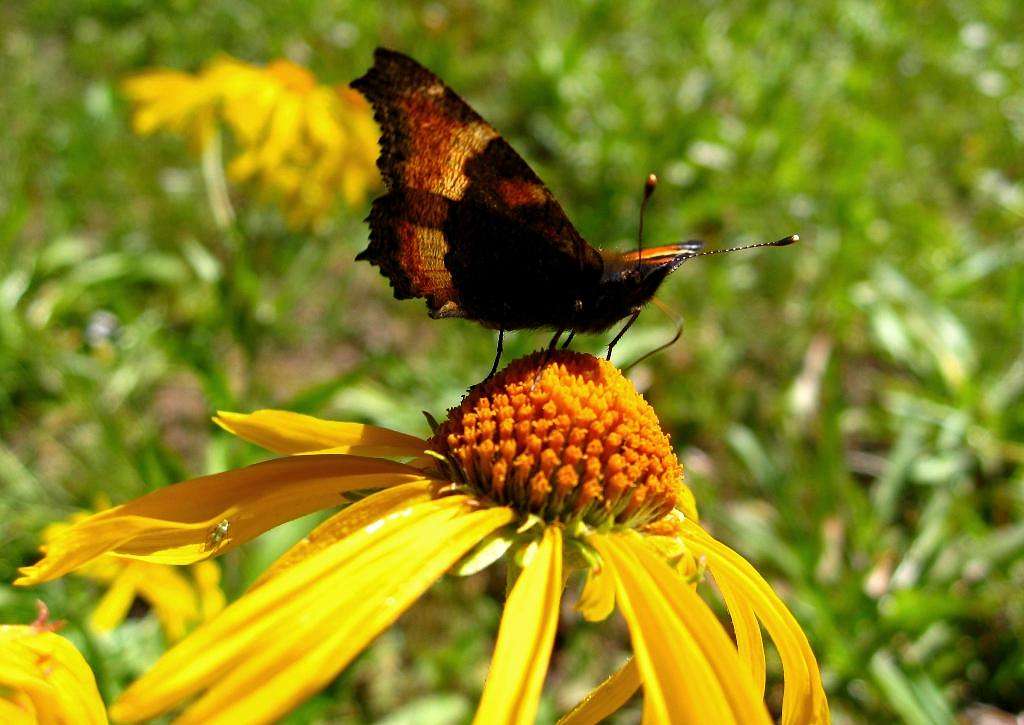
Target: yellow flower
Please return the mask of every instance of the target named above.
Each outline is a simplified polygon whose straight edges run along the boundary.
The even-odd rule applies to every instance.
[[[767,723],[762,624],[776,644],[784,669],[783,723],[822,723],[829,717],[816,660],[799,625],[771,589],[747,562],[701,529],[679,465],[652,409],[612,365],[586,355],[558,351],[542,369],[540,354],[521,359],[471,391],[427,440],[371,426],[324,421],[287,412],[221,413],[215,420],[230,432],[288,457],[171,486],[83,521],[50,546],[43,561],[23,570],[22,585],[58,577],[109,551],[153,561],[188,563],[225,551],[282,522],[338,502],[347,490],[381,489],[331,517],[272,565],[245,595],[166,654],[122,695],[111,711],[118,720],[140,721],[190,701],[179,722],[264,722],[276,719],[329,682],[448,569],[471,574],[508,553],[517,576],[508,596],[476,723],[533,722],[554,639],[564,582],[576,572],[587,579],[578,605],[585,619],[601,620],[617,607],[628,625],[636,657],[564,718],[566,723],[594,723],[619,707],[643,684],[645,721],[657,723]],[[698,593],[704,573],[713,576],[732,619],[735,643]]]
[[[38,723],[95,724],[107,723],[106,713],[92,672],[81,655],[70,642],[54,632],[54,626],[46,623],[46,609],[40,605],[40,618],[33,625],[0,625],[0,722],[11,725]]]
[[[213,141],[218,120],[231,131],[238,152],[227,167],[231,179],[255,184],[264,197],[280,205],[292,227],[311,226],[331,215],[340,197],[349,206],[360,204],[378,181],[375,165],[378,132],[368,104],[352,90],[321,85],[309,71],[287,60],[277,60],[262,68],[227,57],[216,58],[196,75],[161,69],[145,72],[126,81],[123,88],[136,106],[133,127],[142,136],[162,129],[184,136],[201,150]]]
[[[99,632],[112,630],[124,621],[136,596],[149,604],[162,627],[167,638],[172,641],[180,640],[192,625],[210,619],[224,608],[226,601],[219,585],[221,571],[213,561],[200,561],[191,567],[192,577],[185,576],[173,567],[164,564],[105,553],[76,569],[75,574],[107,585],[108,589],[89,618],[90,627]],[[88,519],[88,514],[73,515],[69,523],[52,524],[44,532],[43,537],[46,542],[58,541],[74,523]]]

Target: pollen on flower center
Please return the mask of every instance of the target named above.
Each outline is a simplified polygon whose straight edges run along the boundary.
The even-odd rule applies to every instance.
[[[608,522],[636,526],[662,518],[673,509],[682,485],[682,469],[652,408],[614,366],[593,356],[567,351],[552,352],[542,370],[545,354],[539,352],[516,361],[489,380],[474,387],[435,432],[430,445],[450,463],[453,475],[485,498],[554,521],[581,520],[593,526]]]

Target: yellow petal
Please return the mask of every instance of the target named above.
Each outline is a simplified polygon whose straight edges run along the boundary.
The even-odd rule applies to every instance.
[[[193,145],[201,147],[213,134],[215,106],[217,102],[215,91],[203,78],[175,71],[155,70],[138,75],[125,81],[123,87],[125,94],[136,104],[133,126],[136,133],[144,135],[163,129],[183,135],[192,141]]]
[[[344,133],[335,116],[336,104],[336,97],[329,89],[321,88],[318,93],[311,94],[307,102],[305,123],[308,136],[315,143],[323,147],[331,147],[336,146],[342,142]]]
[[[182,715],[181,722],[226,723],[260,723],[274,720],[325,685],[445,571],[482,538],[514,517],[511,511],[501,507],[472,511],[465,497],[455,496],[409,505],[317,551],[238,600],[163,656],[148,673],[132,685],[110,710],[117,720],[135,721],[151,717],[204,690],[205,694]]]
[[[715,580],[731,618],[740,657],[747,665],[751,674],[752,681],[763,698],[765,688],[766,666],[763,641],[759,624],[755,613],[749,602],[731,582],[724,578]]]
[[[274,108],[260,152],[266,166],[271,169],[280,165],[289,150],[302,143],[303,106],[300,100],[287,94],[282,94]]]
[[[249,150],[238,154],[232,159],[227,168],[228,177],[234,182],[244,182],[254,175],[257,170],[257,165],[258,161],[254,151]],[[218,423],[221,427],[225,427],[217,417],[214,417],[214,422]]]
[[[158,69],[144,72],[128,78],[122,84],[122,89],[131,100],[138,102],[159,100],[166,97],[170,93],[178,92],[197,83],[197,79],[189,74],[172,70]]]
[[[234,132],[240,144],[247,148],[247,152],[252,154],[255,161],[257,149],[255,146],[260,140],[263,135],[278,95],[269,89],[260,89],[230,100],[225,104],[224,113],[225,119]]]
[[[150,604],[166,635],[167,639],[173,642],[182,638],[192,624],[198,621],[200,617],[196,592],[191,582],[176,569],[169,566],[141,561],[132,561],[131,565],[138,568],[139,576],[139,595]]]
[[[767,583],[747,561],[692,522],[685,522],[682,528],[682,536],[695,555],[707,557],[708,566],[716,581],[729,587],[736,597],[746,600],[763,623],[779,652],[784,671],[783,724],[828,723],[830,717],[817,663],[805,635],[792,615]]]
[[[617,603],[629,627],[637,662],[644,685],[645,719],[660,723],[769,723],[767,711],[731,641],[715,616],[699,596],[658,556],[635,534],[592,535],[589,539],[616,577]]]
[[[136,596],[136,579],[131,573],[127,573],[115,579],[89,617],[89,626],[98,633],[115,629],[125,619]]]
[[[221,611],[226,605],[226,598],[220,586],[221,574],[219,566],[211,560],[205,560],[192,565],[192,571],[196,586],[202,618],[205,622]]]
[[[587,621],[595,622],[602,621],[608,617],[614,609],[615,603],[615,579],[606,566],[588,569],[586,583],[576,606]]]
[[[529,723],[534,722],[557,626],[562,587],[562,532],[559,526],[548,526],[538,548],[515,583],[504,608],[496,645],[481,701],[474,722],[478,725]]]
[[[0,695],[0,721],[6,725],[37,725],[39,721],[34,710],[32,703],[24,698],[20,695],[11,695],[9,700]]]
[[[642,725],[661,725],[661,721],[657,719],[659,717],[655,711],[654,699],[650,698],[644,698],[641,720]]]
[[[635,659],[630,658],[626,663],[591,692],[568,713],[558,721],[558,725],[595,725],[622,707],[633,695],[641,684],[639,671]]]
[[[71,643],[53,632],[41,630],[33,626],[0,626],[0,701],[6,700],[31,709],[34,715],[31,722],[50,723],[81,723],[85,725],[103,724],[107,722],[105,710],[97,689],[94,676],[83,658]]]
[[[277,559],[250,587],[250,591],[321,550],[374,522],[398,510],[416,503],[428,501],[431,497],[432,482],[424,480],[385,489],[355,503],[327,519]]]
[[[342,503],[342,494],[349,490],[386,487],[424,478],[418,469],[386,460],[345,455],[311,455],[281,458],[164,487],[131,502],[94,515],[68,528],[41,548],[46,556],[33,566],[22,568],[18,585],[32,585],[61,576],[107,552],[167,564],[190,564],[230,549],[286,521]]]
[[[682,484],[677,494],[676,508],[688,519],[695,521],[699,520],[695,497],[688,485]]]
[[[383,428],[364,424],[323,420],[310,416],[279,410],[259,410],[249,414],[242,414],[222,411],[213,419],[222,428],[250,442],[280,454],[295,454],[332,449],[331,452],[376,457],[421,456],[426,447],[426,442],[420,438]]]

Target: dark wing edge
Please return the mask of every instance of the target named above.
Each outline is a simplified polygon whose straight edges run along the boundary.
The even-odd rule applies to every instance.
[[[443,83],[430,71],[411,58],[394,50],[379,47],[374,50],[374,64],[364,75],[352,81],[349,85],[363,95],[371,104],[375,120],[381,131],[377,164],[386,188],[390,190],[402,184],[401,168],[408,159],[410,150],[409,131],[403,132],[404,125],[401,113],[394,101],[401,95],[416,88],[445,87]],[[463,104],[469,113],[479,118],[469,107]]]
[[[444,308],[448,310],[447,316],[457,316],[454,304],[455,296],[451,275],[445,263],[445,256],[448,246],[444,237],[443,227],[452,202],[438,195],[414,190],[396,190],[374,200],[367,221],[370,227],[370,241],[368,247],[356,256],[356,260],[365,260],[378,267],[382,275],[390,281],[396,299],[425,298],[432,316]]]

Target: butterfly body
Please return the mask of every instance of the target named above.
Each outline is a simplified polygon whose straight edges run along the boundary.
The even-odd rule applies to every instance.
[[[693,245],[681,244],[626,254],[594,248],[577,232],[549,190],[510,145],[486,122],[436,76],[407,56],[385,49],[376,50],[374,67],[350,85],[369,99],[382,132],[379,167],[388,193],[374,201],[369,218],[371,243],[357,258],[378,266],[392,284],[396,298],[425,298],[432,318],[464,317],[494,329],[548,328],[584,332],[604,331],[623,318],[634,315],[652,296],[666,275],[695,253]]]

